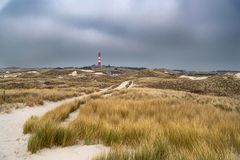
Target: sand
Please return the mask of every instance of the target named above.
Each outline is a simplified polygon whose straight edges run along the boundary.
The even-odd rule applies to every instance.
[[[80,160],[78,159],[84,160],[88,160],[97,154],[103,151],[107,151],[109,148],[99,145],[84,146],[80,145],[69,147],[64,148],[46,149],[41,151],[36,154],[30,154],[27,150],[27,144],[29,135],[23,135],[23,126],[25,122],[30,116],[35,115],[40,116],[49,111],[62,104],[70,101],[76,99],[76,98],[69,99],[53,103],[47,103],[43,106],[29,107],[24,107],[26,108],[16,110],[9,114],[3,113],[5,114],[0,114],[0,160],[56,160]]]
[[[75,111],[69,114],[69,116],[66,120],[65,118],[65,121],[60,124],[65,125],[67,125],[71,122],[75,120],[78,116],[80,111],[80,108]]]
[[[240,79],[240,73],[236,73],[238,74],[235,74],[235,77],[239,79]]]
[[[192,80],[204,80],[208,78],[209,77],[202,76],[204,77],[200,77],[190,76],[183,75],[178,78],[184,78]]]
[[[97,72],[93,74],[97,75],[106,75],[104,73],[100,72]]]
[[[45,105],[40,107],[36,107],[32,108],[28,107],[22,109],[16,110],[10,114],[1,114],[0,117],[0,126],[1,130],[0,135],[0,159],[3,160],[16,160],[25,159],[29,157],[29,153],[27,151],[27,144],[28,136],[24,135],[23,136],[22,129],[23,125],[28,118],[32,115],[41,115],[48,111],[52,109],[57,105],[61,103],[49,103]]]
[[[11,74],[10,72],[9,74],[5,74],[4,73],[3,78],[15,78],[23,74],[21,73],[13,73]]]
[[[122,82],[116,89],[120,90],[128,87],[126,86],[129,85],[130,81],[124,81],[126,82]]]
[[[41,74],[37,71],[28,71],[27,74]]]
[[[37,154],[35,154],[31,156],[30,157],[31,160],[89,160],[93,159],[96,155],[99,155],[103,153],[109,152],[110,148],[108,148],[102,145],[87,145],[83,146],[81,145],[78,145],[74,146],[62,148],[46,149],[45,149],[41,151]]]
[[[136,86],[132,80],[131,83],[132,82],[128,88],[132,88]],[[130,83],[131,82],[129,82],[129,83]]]
[[[74,77],[78,75],[77,71],[73,71],[73,72],[69,74],[69,76],[73,76]]]
[[[94,71],[92,70],[85,70],[83,69],[80,71],[88,73],[94,73]]]

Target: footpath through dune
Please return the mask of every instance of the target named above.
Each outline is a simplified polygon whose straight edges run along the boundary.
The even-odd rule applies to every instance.
[[[28,137],[27,135],[23,135],[22,130],[23,125],[28,118],[32,115],[41,115],[57,106],[66,101],[60,101],[62,102],[52,103],[47,103],[45,104],[46,105],[29,108],[31,107],[24,107],[26,108],[16,110],[9,114],[5,113],[0,115],[0,126],[1,130],[0,135],[0,159],[3,160],[8,160],[25,159],[29,155],[26,150]]]
[[[100,145],[84,146],[80,145],[78,146],[55,149],[51,150],[52,149],[46,149],[36,154],[30,154],[27,150],[27,145],[29,136],[23,134],[23,125],[29,117],[33,115],[40,116],[49,111],[62,104],[73,100],[78,98],[69,99],[53,103],[47,103],[43,106],[29,107],[17,110],[9,114],[3,113],[5,114],[0,114],[0,130],[1,128],[0,135],[0,160],[38,160],[42,159],[47,160],[54,160],[55,158],[59,160],[69,160],[73,159],[77,157],[82,157],[81,159],[85,160],[90,159],[96,154],[105,151],[106,147]],[[72,158],[65,156],[67,155],[72,155]]]
[[[120,90],[123,89],[129,88],[133,87],[133,82],[131,81],[124,81],[126,82],[122,82],[116,89]]]
[[[40,116],[62,104],[81,98],[86,97],[86,95],[83,96],[77,97],[64,100],[57,102],[50,102],[46,103],[42,106],[31,107],[27,107],[13,111],[13,112],[8,114],[6,113],[0,114],[0,160],[79,160],[77,159],[86,160],[90,160],[96,155],[103,152],[107,152],[111,149],[102,145],[78,145],[62,148],[46,149],[42,150],[36,154],[32,154],[27,151],[27,146],[29,135],[23,135],[23,126],[27,119],[34,115]],[[118,89],[128,88],[129,80],[121,84]],[[100,93],[106,92],[113,89],[110,87],[106,89],[103,89]]]

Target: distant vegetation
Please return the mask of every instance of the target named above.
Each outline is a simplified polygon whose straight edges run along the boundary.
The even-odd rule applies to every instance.
[[[84,94],[88,94],[113,85],[119,84],[127,78],[127,76],[122,76],[121,78],[109,76],[96,76],[93,74],[85,73],[78,69],[78,76],[74,77],[69,75],[71,73],[76,69],[41,69],[30,74],[27,71],[19,69],[17,73],[20,76],[14,77],[0,78],[0,112],[7,112],[14,108],[26,106],[42,105],[46,101],[57,101],[68,98],[78,96]],[[38,74],[33,74],[35,72]]]
[[[195,81],[187,79],[171,78],[165,78],[153,77],[152,75],[152,78],[146,78],[138,79],[137,81],[140,86],[145,87],[151,88],[168,89],[183,91],[186,91],[194,93],[200,94],[220,96],[226,96],[230,97],[235,96],[240,96],[240,80],[235,78],[232,77],[234,76],[219,76],[209,77],[208,79]]]

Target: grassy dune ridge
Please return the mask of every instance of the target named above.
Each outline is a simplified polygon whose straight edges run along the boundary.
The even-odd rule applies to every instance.
[[[0,104],[9,103],[24,103],[30,106],[32,106],[38,104],[43,104],[43,101],[56,101],[67,98],[77,96],[82,94],[81,89],[78,90],[74,89],[19,89],[17,90],[0,90]]]
[[[59,107],[39,119],[33,117],[27,121],[24,128],[30,124],[36,129],[29,129],[27,133],[32,133],[29,143],[28,148],[33,153],[42,148],[54,146],[66,146],[76,144],[82,141],[86,144],[96,144],[101,143],[108,146],[112,146],[112,151],[108,154],[97,157],[98,160],[127,159],[133,160],[138,159],[225,159],[233,159],[236,155],[240,153],[240,126],[239,122],[240,118],[239,113],[235,110],[231,110],[227,111],[214,105],[218,102],[225,101],[227,105],[237,102],[229,98],[225,99],[207,96],[208,97],[200,96],[197,99],[193,94],[182,92],[155,90],[156,89],[130,89],[132,90],[113,92],[112,97],[89,99],[86,103],[81,106],[79,117],[67,126],[62,126],[60,122],[64,120],[55,115],[64,115],[72,109],[65,109]],[[47,117],[52,117],[54,120],[49,121]],[[205,102],[205,98],[211,99]],[[202,101],[206,103],[198,103]],[[69,107],[73,105],[67,105]]]
[[[142,87],[164,89],[170,89],[182,91],[186,91],[199,94],[205,95],[226,96],[231,97],[235,96],[239,98],[240,94],[240,80],[233,77],[234,76],[229,76],[223,75],[225,76],[216,76],[208,77],[207,79],[194,81],[189,79],[178,78],[174,78],[154,77],[145,77],[137,79],[137,83]]]
[[[45,115],[41,117],[33,116],[28,119],[24,125],[24,129],[23,130],[24,134],[31,133],[33,133],[38,127],[38,125],[40,125],[44,123],[49,123],[53,122],[55,123],[59,123],[63,121],[68,117],[70,113],[75,111],[76,110],[80,107],[80,105],[84,104],[86,102],[85,99],[81,99],[83,100],[75,100],[71,102],[60,105],[59,107],[46,113]]]
[[[81,69],[73,68],[71,69],[39,69],[37,74],[29,74],[23,69],[15,72],[20,76],[14,78],[8,77],[0,78],[0,113],[3,112],[9,112],[16,108],[21,108],[27,106],[42,105],[46,101],[56,101],[85,94],[89,94],[111,86],[119,84],[130,77],[129,73],[124,74],[120,77],[111,76],[107,75],[101,76],[96,75],[93,73],[86,73],[81,71]],[[78,75],[76,76],[68,75],[77,70]],[[6,73],[0,73],[0,77],[4,75]]]
[[[83,104],[86,102],[84,98],[83,100],[76,100],[59,106],[58,108],[48,112],[43,116],[41,117],[33,116],[26,121],[23,128],[23,133],[26,134],[31,133],[32,135],[28,144],[28,148],[33,153],[43,148],[50,147],[54,145],[65,145],[65,141],[68,141],[68,139],[65,135],[69,133],[60,126],[60,123],[66,119],[69,115],[70,113],[75,111],[76,110]],[[68,135],[69,138],[72,135]]]

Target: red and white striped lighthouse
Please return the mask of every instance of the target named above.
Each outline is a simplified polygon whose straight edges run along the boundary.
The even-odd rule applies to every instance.
[[[100,50],[98,53],[98,67],[101,67],[102,63],[101,52]]]

